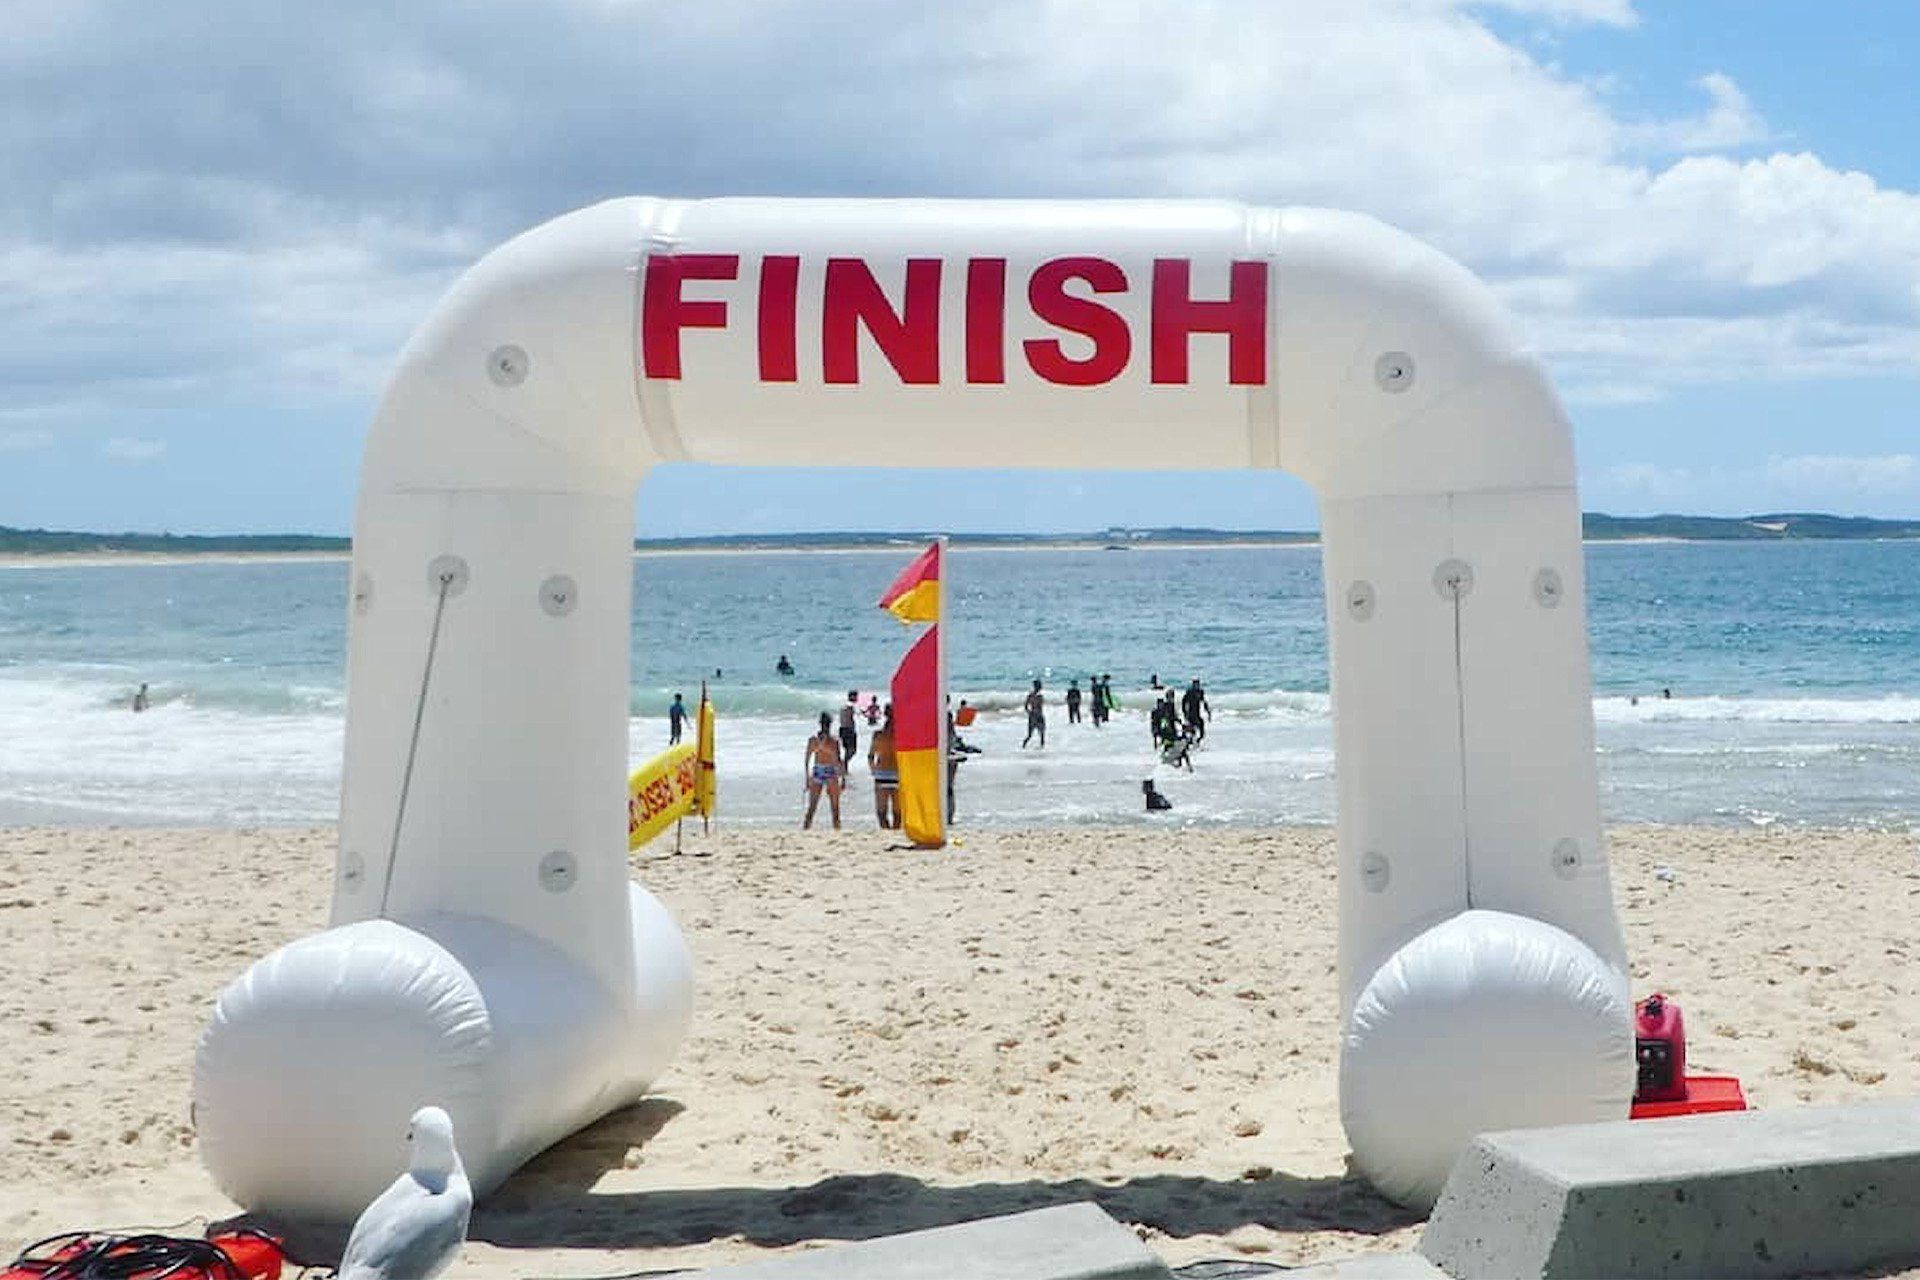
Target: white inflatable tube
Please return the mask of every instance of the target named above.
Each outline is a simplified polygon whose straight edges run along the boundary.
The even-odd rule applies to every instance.
[[[390,1179],[404,1118],[425,1101],[448,1105],[477,1186],[493,1185],[531,1152],[638,1093],[681,1041],[689,982],[679,937],[644,892],[630,899],[623,833],[632,493],[655,462],[1040,467],[1284,467],[1311,482],[1322,504],[1340,800],[1341,983],[1348,1132],[1363,1167],[1396,1196],[1419,1203],[1465,1138],[1481,1128],[1623,1116],[1633,1081],[1623,956],[1598,823],[1577,498],[1568,426],[1551,389],[1483,286],[1445,257],[1374,221],[1348,214],[1173,202],[1000,202],[624,199],[565,216],[503,246],[468,273],[406,348],[369,438],[355,533],[346,760],[332,932],[269,958],[227,992],[202,1044],[195,1095],[208,1166],[250,1208],[319,1214]],[[1380,1098],[1448,1097],[1446,1115],[1371,1125],[1351,1107]],[[1462,1093],[1432,1075],[1443,1041],[1472,1044],[1481,1087]],[[244,1139],[290,1098],[307,1098],[304,1127],[276,1129],[272,1156],[241,1156]],[[356,1013],[329,1020],[324,1054],[303,1031],[316,991],[350,989]],[[489,1011],[484,1045],[429,1009],[428,987]],[[564,1028],[505,1017],[532,991],[560,991]],[[1484,940],[1509,928],[1529,946],[1488,953]],[[400,1053],[388,1028],[405,1025],[418,1045]],[[1573,1058],[1572,1077],[1535,1068]]]

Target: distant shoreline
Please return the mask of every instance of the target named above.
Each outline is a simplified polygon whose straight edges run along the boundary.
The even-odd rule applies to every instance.
[[[256,564],[350,561],[351,551],[224,551],[188,552],[88,551],[0,554],[0,569],[63,568],[189,565]],[[1292,539],[1164,542],[1109,544],[1097,542],[1013,542],[985,544],[957,542],[950,549],[959,553],[986,552],[1034,553],[1057,552],[1266,550],[1320,547],[1318,537]],[[866,544],[808,544],[798,545],[698,545],[663,547],[636,546],[631,555],[636,559],[749,556],[754,555],[887,555],[913,550],[913,546],[878,546]],[[1648,536],[1583,539],[1583,544],[1641,544],[1711,542],[1716,540]]]
[[[0,568],[63,566],[340,560],[352,555],[349,539],[299,534],[241,535],[148,535],[0,528]],[[1623,517],[1588,512],[1582,517],[1584,543],[1770,543],[1823,541],[1920,541],[1920,521],[1886,520],[1812,513],[1784,513],[1734,517],[1670,515]],[[1174,527],[1151,529],[1112,528],[1101,532],[1057,534],[961,534],[950,538],[954,551],[1050,551],[1266,549],[1320,545],[1318,531],[1241,531]],[[907,553],[937,535],[927,532],[834,532],[635,539],[636,556],[828,553]]]
[[[351,556],[350,550],[295,551],[291,550],[226,550],[154,552],[150,551],[103,549],[99,550],[0,553],[0,569],[47,567],[98,567],[142,565],[213,564],[252,564],[319,561],[348,561]]]
[[[188,565],[228,565],[351,561],[351,551],[253,551],[159,552],[102,550],[98,551],[0,554],[0,570],[26,569]],[[972,543],[956,540],[950,549],[958,553],[989,552],[1029,553],[1048,552],[1273,550],[1321,547],[1319,537],[1289,539],[1220,541],[1165,541],[1112,544],[1093,542],[1030,542]],[[913,545],[811,544],[692,545],[665,547],[636,546],[631,554],[635,559],[769,555],[885,555],[913,551]],[[1582,538],[1582,545],[1764,545],[1848,542],[1918,542],[1920,537],[1867,536],[1851,538],[1739,539],[1640,535]]]

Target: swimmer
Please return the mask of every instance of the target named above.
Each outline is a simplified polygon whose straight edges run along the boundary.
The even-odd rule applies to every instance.
[[[1040,747],[1044,749],[1046,742],[1045,703],[1041,680],[1035,679],[1032,684],[1032,690],[1027,696],[1024,703],[1027,716],[1027,733],[1021,745],[1025,749],[1037,732],[1040,742]]]

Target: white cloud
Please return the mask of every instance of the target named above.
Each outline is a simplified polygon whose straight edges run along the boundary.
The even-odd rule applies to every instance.
[[[0,431],[0,453],[14,453],[38,451],[52,446],[54,438],[49,431],[35,429]]]
[[[1809,455],[1770,457],[1765,465],[1765,476],[1773,482],[1828,493],[1845,493],[1864,496],[1920,495],[1920,457],[1903,453],[1877,456]]]
[[[1646,383],[1574,381],[1562,385],[1561,392],[1566,402],[1573,405],[1611,406],[1654,403],[1665,398],[1661,388]]]
[[[103,458],[120,463],[137,464],[155,460],[166,452],[166,443],[157,440],[117,436],[106,439],[99,447],[99,453]]]
[[[1748,154],[1770,136],[1760,108],[1724,72],[1702,69],[1703,110],[1651,122],[1488,27],[1490,10],[1530,24],[1635,26],[1625,0],[1162,0],[900,6],[885,0],[818,0],[805,6],[714,0],[689,10],[652,2],[428,1],[401,7],[346,0],[306,23],[266,24],[242,0],[191,0],[160,6],[45,0],[16,7],[0,61],[0,266],[0,383],[48,415],[83,401],[100,428],[170,402],[236,396],[364,407],[400,343],[458,271],[489,245],[565,209],[617,194],[1193,195],[1358,207],[1428,238],[1492,279],[1576,396],[1588,403],[1657,397],[1680,383],[1920,371],[1920,198],[1806,153]]]
[[[1689,510],[1727,514],[1817,510],[1853,514],[1892,514],[1911,511],[1920,500],[1920,456],[1899,453],[1878,455],[1778,454],[1746,464],[1697,468],[1646,463],[1618,464],[1587,478],[1582,498],[1590,509],[1630,512],[1671,509],[1681,503]]]
[[[1767,141],[1771,137],[1768,126],[1742,90],[1729,76],[1716,71],[1697,78],[1693,83],[1708,95],[1708,107],[1698,115],[1629,128],[1627,136],[1652,150],[1673,152],[1710,152],[1746,147]]]
[[[1670,467],[1647,463],[1617,465],[1608,469],[1602,476],[1603,485],[1647,500],[1666,501],[1684,496],[1695,489],[1698,478],[1690,468]]]
[[[1485,9],[1504,10],[1518,14],[1571,24],[1590,24],[1622,28],[1637,26],[1638,18],[1629,0],[1480,0],[1477,7]]]

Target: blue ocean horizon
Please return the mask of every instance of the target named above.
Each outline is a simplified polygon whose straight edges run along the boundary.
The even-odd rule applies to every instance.
[[[1144,717],[1149,681],[1205,681],[1217,721],[1193,773],[1168,781],[1178,824],[1325,823],[1333,818],[1332,748],[1319,548],[1309,545],[1109,550],[955,550],[948,559],[952,690],[984,710],[968,739],[984,749],[961,773],[960,821],[1011,826],[1140,821],[1139,780],[1154,768]],[[1603,813],[1608,821],[1898,828],[1920,822],[1920,542],[1590,543],[1586,553]],[[0,822],[250,825],[331,822],[337,814],[344,685],[345,560],[159,561],[0,567]],[[632,749],[637,760],[664,746],[666,703],[709,682],[719,711],[722,820],[767,825],[797,821],[801,744],[816,713],[883,687],[909,633],[872,605],[911,549],[639,555],[634,562]],[[1109,671],[1124,708],[1108,729],[1069,725],[1059,695]],[[1037,677],[1053,702],[1048,749],[1022,751],[1018,698]],[[140,682],[150,684],[153,710],[135,717],[127,703]],[[781,653],[796,667],[790,680],[773,672]]]

